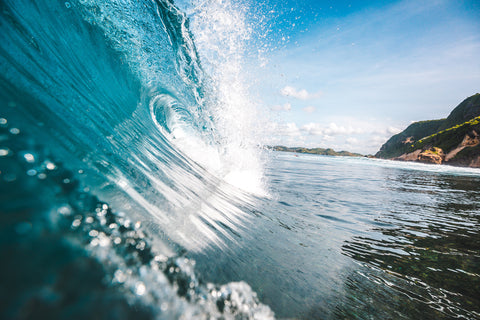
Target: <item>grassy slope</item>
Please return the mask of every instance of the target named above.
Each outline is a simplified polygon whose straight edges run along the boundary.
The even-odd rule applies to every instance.
[[[463,123],[438,132],[425,138],[421,139],[413,145],[414,150],[424,148],[430,146],[435,146],[440,148],[446,153],[447,153],[455,148],[461,143],[465,136],[473,130],[480,132],[480,116]]]
[[[376,155],[376,157],[383,158],[392,158],[397,157],[411,150],[411,144],[407,144],[403,143],[407,138],[412,137],[413,141],[417,141],[424,137],[428,136],[437,132],[439,127],[443,124],[446,119],[441,119],[437,120],[421,121],[413,123],[400,133],[391,137],[381,148],[379,152]]]
[[[392,158],[397,157],[405,153],[412,152],[418,149],[433,146],[441,148],[447,153],[461,143],[466,134],[473,129],[479,130],[478,122],[476,117],[480,117],[480,95],[478,93],[466,99],[456,107],[446,119],[423,121],[414,123],[402,132],[392,137],[384,144],[376,155],[378,158]],[[412,136],[413,143],[404,144],[403,141]]]

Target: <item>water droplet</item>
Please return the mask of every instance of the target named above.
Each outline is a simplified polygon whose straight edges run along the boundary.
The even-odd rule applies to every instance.
[[[154,257],[154,260],[158,262],[165,262],[169,259],[166,256],[162,255],[158,255]]]
[[[17,128],[11,128],[10,131],[10,133],[16,135],[20,133],[20,130]]]
[[[81,220],[79,219],[75,219],[72,223],[72,228],[76,228],[76,227],[80,226],[81,222]]]
[[[2,126],[7,124],[7,119],[3,118],[0,118],[0,125],[2,125]]]
[[[63,180],[64,185],[65,184],[66,184],[70,183],[70,179],[66,178]]]
[[[56,166],[55,164],[51,162],[47,162],[46,164],[46,168],[49,170],[53,170],[57,167]]]
[[[72,5],[68,2],[65,2],[65,6],[66,8],[70,8],[71,6]]]
[[[97,230],[92,230],[89,232],[89,236],[93,237],[97,237],[99,233],[98,232]]]
[[[40,173],[37,177],[41,180],[46,179],[47,175],[44,173]]]
[[[58,209],[58,212],[63,215],[70,215],[72,211],[70,207],[68,206],[63,206]]]
[[[135,293],[140,296],[145,294],[146,290],[146,288],[143,282],[138,282],[136,285],[135,289]]]
[[[145,249],[146,245],[144,241],[140,241],[136,246],[136,249],[143,251]]]
[[[99,245],[103,247],[110,245],[110,239],[104,234],[106,233],[101,232],[98,237],[99,241]]]
[[[120,270],[116,270],[114,274],[114,280],[120,283],[122,283],[126,281],[126,276],[124,272]]]
[[[164,313],[167,309],[168,311],[168,304],[167,302],[163,302],[161,305],[161,309]]]
[[[0,157],[5,156],[7,156],[9,153],[9,149],[0,149]]]
[[[94,221],[93,217],[88,217],[85,219],[86,223],[92,223]]]
[[[25,156],[24,157],[27,162],[31,163],[35,162],[35,158],[32,154],[28,153],[27,153],[23,155]]]
[[[31,169],[27,171],[27,175],[30,176],[34,176],[38,173],[37,172],[35,169]]]

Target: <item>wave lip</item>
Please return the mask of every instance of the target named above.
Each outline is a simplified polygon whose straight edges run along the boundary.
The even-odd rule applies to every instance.
[[[50,145],[57,158],[67,162],[79,162],[97,172],[101,183],[96,183],[97,194],[118,199],[121,205],[131,200],[144,211],[143,217],[170,234],[171,238],[190,250],[200,250],[210,245],[223,246],[241,233],[250,214],[245,208],[255,201],[248,193],[262,194],[262,166],[254,139],[246,139],[253,130],[239,130],[255,116],[241,110],[241,97],[235,92],[235,99],[226,99],[222,89],[217,87],[223,78],[216,74],[208,77],[201,66],[186,16],[168,1],[136,1],[108,2],[88,0],[44,4],[43,8],[22,0],[6,2],[1,17],[4,30],[1,56],[2,98],[19,106],[5,117],[18,116]],[[229,185],[240,187],[243,191],[237,190]]]

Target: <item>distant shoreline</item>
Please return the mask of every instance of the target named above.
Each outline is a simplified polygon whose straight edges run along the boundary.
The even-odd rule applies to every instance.
[[[462,168],[472,168],[479,169],[479,167],[466,165],[447,163],[438,164],[429,162],[425,162],[414,160],[405,160],[397,158],[379,158],[372,155],[363,155],[356,153],[351,153],[347,151],[343,151],[337,152],[329,148],[325,149],[321,148],[312,148],[312,149],[300,147],[285,147],[281,146],[279,147],[287,149],[287,150],[277,148],[280,146],[271,147],[269,145],[268,149],[275,151],[283,152],[296,153],[308,154],[341,157],[360,157],[372,159],[385,160],[395,162],[409,162],[422,164],[433,165],[437,165],[453,167]],[[316,149],[325,150],[329,150],[329,153],[317,153],[311,151]],[[302,152],[305,148],[306,151],[311,150],[308,152]],[[353,156],[348,154],[355,154]],[[336,154],[332,154],[333,151]]]
[[[296,153],[311,154],[321,155],[336,156],[362,157],[366,156],[358,153],[354,153],[347,151],[340,151],[338,152],[330,148],[312,148],[296,147],[274,146],[267,146],[268,149],[275,151],[279,151]]]

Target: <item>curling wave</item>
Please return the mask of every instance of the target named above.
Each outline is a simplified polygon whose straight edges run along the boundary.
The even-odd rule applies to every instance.
[[[273,317],[268,307],[261,305],[246,283],[230,283],[223,286],[198,283],[193,270],[193,261],[180,257],[183,251],[195,252],[211,247],[226,247],[243,233],[249,220],[253,196],[249,191],[262,192],[262,165],[255,139],[244,139],[249,134],[230,130],[237,120],[230,112],[242,112],[222,94],[214,73],[207,75],[202,68],[186,16],[169,0],[141,1],[100,1],[94,0],[54,1],[38,4],[25,0],[6,1],[0,3],[0,82],[1,124],[0,147],[3,233],[2,252],[7,252],[20,243],[29,243],[2,268],[2,275],[11,272],[14,265],[21,265],[20,276],[43,268],[36,279],[24,284],[29,289],[27,297],[14,288],[19,283],[5,282],[10,296],[6,317],[30,317],[21,313],[23,307],[37,313],[44,305],[53,316],[58,312],[75,312],[77,307],[88,315],[101,314],[109,309],[126,317],[133,312],[132,305],[140,304],[146,316],[162,317],[193,316],[201,318],[242,315],[248,317]],[[81,292],[109,293],[112,297],[98,300],[109,305],[100,306],[92,301],[65,309],[73,289],[70,272],[92,280],[81,284]],[[29,264],[28,257],[33,251],[38,259],[59,254],[58,258]],[[81,265],[70,270],[63,267],[78,260]],[[248,120],[253,115],[241,118],[245,129],[249,130]],[[53,286],[49,281],[51,274],[56,274]],[[122,212],[112,212],[111,206]],[[143,221],[141,226],[131,221]]]

